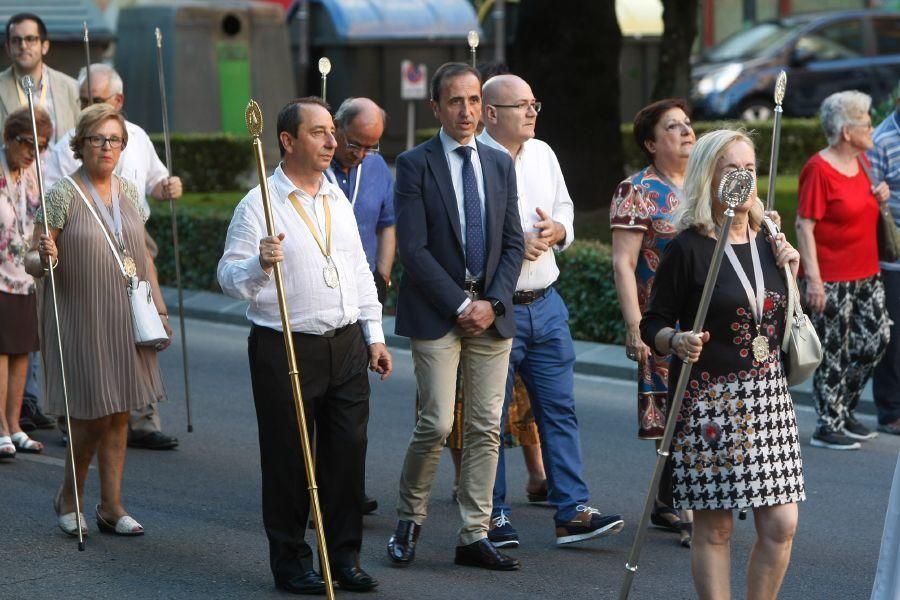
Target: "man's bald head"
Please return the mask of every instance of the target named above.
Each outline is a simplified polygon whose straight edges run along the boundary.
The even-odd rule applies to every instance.
[[[387,118],[385,111],[373,101],[367,98],[349,98],[340,105],[334,117],[337,134],[338,147],[335,153],[335,157],[342,168],[348,170],[360,164],[368,152],[378,151],[380,139],[383,134]]]
[[[509,149],[515,147],[534,137],[534,131],[537,115],[534,96],[530,86],[524,79],[512,74],[502,74],[491,78],[483,86],[483,120],[490,136]]]

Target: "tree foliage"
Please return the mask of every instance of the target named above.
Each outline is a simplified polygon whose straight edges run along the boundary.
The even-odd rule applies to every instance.
[[[659,48],[658,70],[655,84],[652,94],[654,100],[670,97],[688,97],[690,83],[690,55],[697,33],[699,0],[662,0],[664,29]]]

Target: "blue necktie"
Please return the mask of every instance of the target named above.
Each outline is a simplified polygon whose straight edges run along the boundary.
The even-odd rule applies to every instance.
[[[477,277],[481,276],[484,270],[485,256],[485,248],[481,209],[481,205],[474,168],[471,161],[472,148],[467,146],[460,146],[454,150],[463,158],[462,175],[464,207],[466,226],[466,267],[471,274]]]

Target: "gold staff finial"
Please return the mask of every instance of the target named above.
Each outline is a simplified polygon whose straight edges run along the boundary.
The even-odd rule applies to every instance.
[[[786,89],[787,79],[786,72],[782,70],[779,74],[776,81],[774,94],[774,98],[776,105],[781,105],[783,101]]]
[[[248,131],[252,137],[260,137],[263,129],[263,119],[261,110],[258,104],[255,100],[251,99],[248,104],[245,113],[245,118]]]

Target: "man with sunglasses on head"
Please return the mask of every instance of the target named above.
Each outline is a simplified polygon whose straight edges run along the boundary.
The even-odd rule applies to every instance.
[[[21,85],[21,78],[27,75],[35,82],[34,95],[35,104],[49,113],[53,127],[53,141],[58,140],[63,133],[74,127],[79,111],[77,85],[74,79],[47,66],[43,61],[50,48],[46,26],[40,17],[31,13],[19,13],[9,18],[5,30],[5,49],[13,65],[0,73],[0,126],[4,122],[8,114],[21,107],[27,107],[27,97]]]
[[[169,175],[165,165],[161,162],[147,133],[139,126],[126,120],[125,124],[128,135],[128,142],[123,149],[114,173],[124,179],[131,181],[142,195],[142,203],[147,214],[152,214],[146,196],[162,201],[179,198],[182,194],[182,184],[180,178]],[[121,112],[124,105],[123,81],[112,66],[99,62],[90,67],[92,97],[88,97],[86,68],[82,68],[79,74],[79,102],[83,108],[104,102]],[[128,446],[136,448],[166,450],[175,448],[179,443],[177,437],[162,433],[157,404],[153,403],[132,412],[129,424]],[[43,169],[46,190],[60,179],[78,170],[81,162],[75,158],[69,143],[75,133],[74,127],[66,132],[46,156]],[[154,258],[158,252],[155,242],[148,236],[146,241],[148,249]],[[116,140],[105,141],[101,139],[90,143],[117,144]]]
[[[380,142],[387,120],[385,111],[369,98],[351,98],[341,104],[334,116],[337,145],[331,165],[326,172],[326,177],[340,188],[351,203],[368,263],[374,279],[379,302],[384,305],[387,290],[391,285],[391,273],[396,250],[396,233],[393,203],[393,179],[387,164],[380,154]],[[362,513],[371,515],[378,507],[377,500],[365,494]]]

